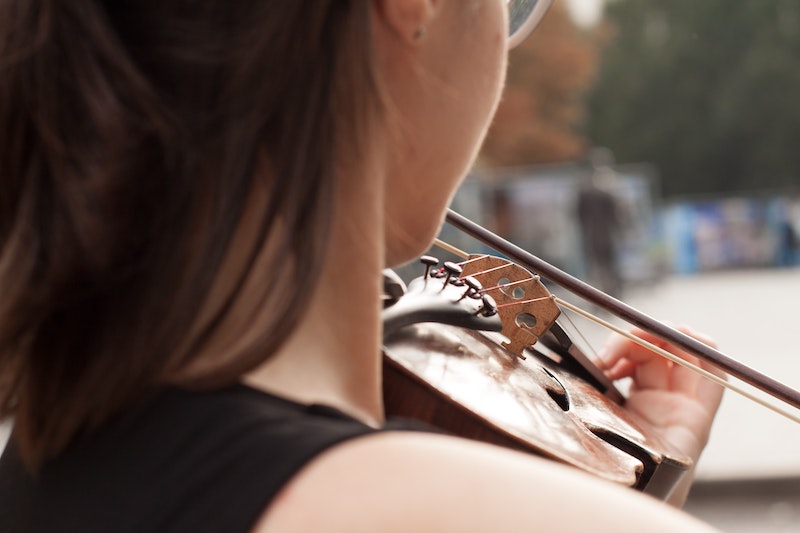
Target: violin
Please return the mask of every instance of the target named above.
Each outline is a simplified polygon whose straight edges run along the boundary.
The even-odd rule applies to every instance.
[[[447,221],[505,256],[457,253],[464,261],[441,263],[430,255],[421,258],[425,274],[406,285],[389,271],[386,277],[384,303],[384,398],[387,415],[420,419],[449,433],[544,456],[665,500],[692,466],[692,460],[663,439],[648,423],[623,408],[624,396],[573,340],[562,323],[562,308],[578,309],[550,293],[540,275],[623,319],[678,346],[727,373],[796,408],[800,407],[800,393],[735,361],[720,352],[649,317],[533,256],[450,210]],[[695,366],[697,371],[735,391],[763,403],[743,389]],[[651,346],[656,352],[686,366],[693,366],[672,354]],[[798,422],[798,416],[765,404]],[[597,318],[602,323],[623,334],[620,330]]]

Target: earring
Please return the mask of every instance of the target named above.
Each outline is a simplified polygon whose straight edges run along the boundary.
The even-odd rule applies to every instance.
[[[413,36],[413,40],[417,41],[421,40],[424,36],[426,32],[425,26],[419,25],[415,30]]]

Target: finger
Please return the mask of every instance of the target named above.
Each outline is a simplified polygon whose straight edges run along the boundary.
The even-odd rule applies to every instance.
[[[722,390],[705,376],[699,375],[696,370],[672,363],[661,354],[654,353],[651,349],[620,335],[614,335],[609,340],[604,349],[598,354],[600,366],[606,369],[606,373],[610,379],[633,378],[633,387],[637,390],[672,390],[690,398],[695,398],[710,410],[716,410],[722,397]],[[634,327],[631,333],[647,342],[684,360],[719,375],[719,370],[649,332]],[[715,346],[714,341],[708,336],[685,326],[672,327],[710,346]]]
[[[672,388],[688,396],[700,398],[706,396],[703,401],[711,401],[718,396],[721,398],[720,386],[712,381],[706,376],[698,372],[697,367],[720,376],[720,371],[698,357],[661,340],[657,345],[663,349],[675,355],[681,359],[694,366],[694,368],[676,364],[672,378]],[[707,335],[698,332],[684,325],[675,327],[675,329],[707,345],[715,347],[716,343]]]
[[[613,367],[605,370],[605,374],[609,379],[616,380],[628,377],[632,377],[636,367],[634,363],[625,359],[621,359],[616,362]]]
[[[651,388],[664,389],[669,387],[669,378],[668,373],[671,363],[665,359],[654,354],[651,350],[636,343],[631,339],[621,336],[613,336],[601,352],[603,361],[610,370],[606,372],[610,379],[619,379],[623,377],[632,377],[639,388]]]
[[[698,384],[697,390],[695,394],[697,400],[707,407],[712,412],[716,411],[720,404],[725,390],[722,385],[703,376],[703,378]],[[722,371],[710,364],[700,361],[700,367],[725,380],[726,376]]]
[[[613,367],[616,362],[622,359],[629,359],[636,362],[642,362],[659,357],[651,349],[638,343],[630,338],[619,334],[615,334],[610,336],[604,347],[600,352],[599,356],[608,367]],[[665,343],[659,337],[638,328],[633,328],[627,333],[648,343],[658,346]]]

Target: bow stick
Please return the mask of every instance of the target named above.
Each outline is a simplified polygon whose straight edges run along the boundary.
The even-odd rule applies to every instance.
[[[450,224],[521,265],[564,287],[574,294],[600,307],[631,324],[651,333],[672,344],[677,346],[761,391],[800,410],[800,392],[729,357],[718,350],[664,324],[548,263],[457,213],[449,209],[445,218]],[[629,338],[678,364],[691,368],[706,377],[800,424],[800,417],[778,408],[713,374],[635,336],[563,300],[556,298],[559,304]],[[441,246],[458,255],[465,254],[451,246],[436,242]]]

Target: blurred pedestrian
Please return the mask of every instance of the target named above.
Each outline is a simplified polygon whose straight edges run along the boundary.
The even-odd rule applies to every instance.
[[[617,180],[616,173],[611,167],[603,166],[595,169],[590,178],[584,182],[577,193],[576,210],[580,227],[583,256],[586,269],[587,281],[607,293],[613,295],[619,295],[623,284],[617,262],[617,249],[621,226],[621,219],[615,191]]]

